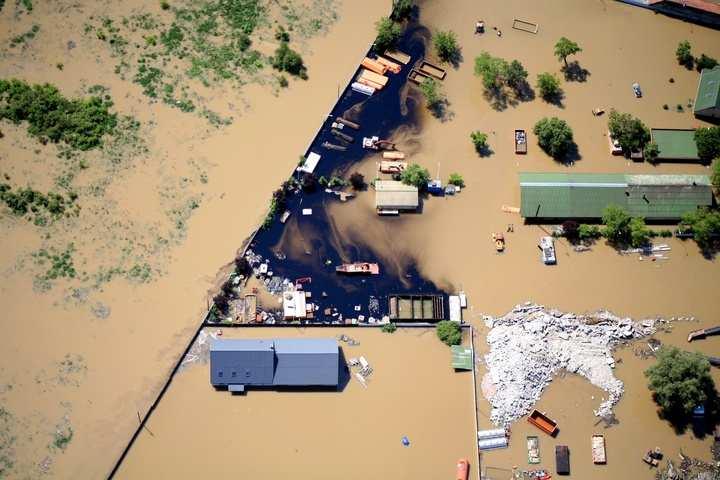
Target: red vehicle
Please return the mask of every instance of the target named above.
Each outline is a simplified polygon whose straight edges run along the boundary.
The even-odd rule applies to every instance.
[[[456,480],[468,480],[469,470],[469,461],[466,459],[459,459],[457,463],[456,472]]]

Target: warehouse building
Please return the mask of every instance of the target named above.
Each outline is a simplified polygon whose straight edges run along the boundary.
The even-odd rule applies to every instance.
[[[694,105],[694,115],[701,117],[706,117],[720,119],[720,66],[717,66],[712,69],[703,69],[699,82],[697,93]]]
[[[700,207],[712,205],[713,199],[711,184],[708,175],[641,175],[607,174],[520,173],[521,201],[521,215],[527,219],[563,219],[599,220],[606,206],[613,204],[622,207],[631,215],[645,218],[650,221],[678,221],[685,213],[693,211]]]
[[[299,339],[216,339],[211,343],[210,356],[211,384],[217,388],[226,388],[232,392],[244,392],[247,386],[266,387],[328,387],[337,388],[339,383],[340,363],[340,353],[337,341],[333,339]]]
[[[375,205],[379,214],[397,214],[402,211],[413,211],[417,209],[419,205],[418,188],[413,186],[405,184],[399,181],[385,180],[377,180],[375,184],[376,198]]]

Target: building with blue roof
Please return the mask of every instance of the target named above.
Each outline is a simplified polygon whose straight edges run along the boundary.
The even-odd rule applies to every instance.
[[[339,383],[340,353],[336,339],[297,339],[217,339],[212,342],[210,350],[210,374],[211,384],[217,388],[226,388],[233,392],[244,391],[246,386],[271,387],[337,387]]]

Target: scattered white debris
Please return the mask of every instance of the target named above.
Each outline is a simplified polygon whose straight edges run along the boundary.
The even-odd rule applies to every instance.
[[[482,393],[492,404],[491,420],[498,425],[505,425],[530,412],[544,389],[561,370],[579,374],[608,393],[608,398],[603,400],[595,415],[605,417],[611,415],[613,407],[623,394],[623,383],[614,376],[612,368],[616,365],[612,355],[613,348],[622,342],[653,334],[660,319],[650,319],[637,323],[628,318],[620,318],[606,311],[586,316],[552,310],[546,310],[544,306],[526,302],[502,317],[484,317],[487,326],[491,329],[486,338],[491,350],[485,357],[488,373],[482,382]]]

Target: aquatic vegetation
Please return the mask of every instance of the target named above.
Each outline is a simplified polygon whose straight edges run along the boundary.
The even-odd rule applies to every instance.
[[[436,329],[436,333],[439,339],[448,346],[460,344],[462,339],[462,332],[458,322],[448,320],[444,320],[437,323]]]
[[[552,157],[556,159],[562,159],[568,152],[573,144],[573,134],[572,130],[566,122],[556,117],[549,118],[545,117],[536,123],[533,130],[538,139],[538,143],[543,150]]]
[[[480,152],[488,148],[487,140],[488,136],[484,133],[479,131],[473,131],[470,136],[472,142],[476,150]]]
[[[275,69],[286,72],[299,77],[303,79],[307,79],[307,70],[299,53],[291,49],[286,41],[282,41],[280,45],[276,50],[272,60],[272,64]]]
[[[55,433],[53,438],[52,447],[59,450],[64,451],[72,440],[74,434],[73,430],[69,425],[65,428],[58,428]]]
[[[381,331],[385,333],[393,333],[397,330],[397,326],[395,325],[396,324],[391,322],[386,324],[381,327]]]
[[[14,191],[10,185],[6,183],[0,183],[0,201],[4,203],[15,216],[24,216],[31,212],[34,216],[34,221],[36,225],[44,226],[47,222],[46,214],[53,219],[59,218],[65,214],[73,214],[77,215],[79,211],[79,206],[74,203],[77,198],[77,194],[71,193],[67,199],[61,195],[53,192],[45,194],[28,187],[20,188]]]
[[[39,25],[33,24],[30,30],[24,33],[19,35],[12,38],[10,42],[10,47],[13,48],[21,44],[26,44],[28,41],[33,39],[39,31],[40,29]]]
[[[53,142],[63,142],[77,150],[89,150],[102,145],[104,135],[111,133],[117,123],[116,115],[108,112],[113,102],[96,97],[69,99],[64,97],[57,88],[49,84],[39,85],[31,85],[22,80],[12,79],[10,80],[0,80],[0,119],[5,119],[17,124],[27,121],[29,125],[28,133],[42,140],[47,139]]]
[[[0,478],[4,478],[9,475],[15,465],[15,450],[16,438],[13,432],[16,426],[16,420],[14,415],[4,407],[0,405]]]
[[[651,163],[655,163],[659,154],[659,148],[657,143],[651,140],[644,148],[643,153],[644,157],[647,161]]]

